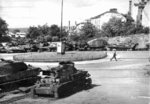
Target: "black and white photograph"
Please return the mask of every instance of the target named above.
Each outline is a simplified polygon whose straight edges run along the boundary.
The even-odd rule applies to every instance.
[[[0,0],[0,104],[150,104],[150,10],[150,0]]]

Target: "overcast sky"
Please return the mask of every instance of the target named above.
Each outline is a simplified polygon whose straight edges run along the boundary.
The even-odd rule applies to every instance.
[[[61,0],[0,0],[0,17],[2,17],[8,23],[9,27],[27,27],[32,26],[43,25],[47,23],[49,25],[56,24],[60,26],[60,20],[61,14],[60,16],[61,6]],[[77,23],[89,18],[100,14],[104,12],[109,10],[111,8],[117,8],[119,12],[123,13],[127,13],[129,9],[129,0],[64,0],[64,14],[63,25],[68,25],[68,21],[70,20],[72,25],[77,21]],[[134,7],[133,5],[133,16],[135,19],[135,14],[137,14],[137,7]],[[133,0],[133,3],[137,2],[139,0]]]

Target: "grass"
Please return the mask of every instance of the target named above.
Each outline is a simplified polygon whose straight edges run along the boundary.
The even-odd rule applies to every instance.
[[[33,62],[52,62],[67,61],[78,61],[93,60],[104,58],[107,56],[107,53],[102,51],[74,51],[72,52],[66,52],[63,56],[62,54],[58,54],[55,52],[49,52],[33,53],[23,53],[25,54],[16,55],[12,58],[17,61]]]

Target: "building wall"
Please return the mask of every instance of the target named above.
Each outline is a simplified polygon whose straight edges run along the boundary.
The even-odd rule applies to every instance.
[[[90,22],[95,25],[98,29],[101,29],[102,25],[110,20],[110,18],[114,17],[121,18],[122,18],[123,22],[124,21],[126,20],[124,16],[120,14],[116,13],[106,13],[97,18],[90,19]]]

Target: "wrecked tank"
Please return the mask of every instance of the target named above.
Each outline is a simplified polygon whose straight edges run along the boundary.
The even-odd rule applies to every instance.
[[[39,76],[38,76],[41,70],[40,68],[36,68],[30,65],[27,65],[23,62],[16,62],[14,61],[1,59],[0,64],[0,94],[6,92],[11,91],[23,86],[27,86],[35,83],[39,78]]]
[[[46,70],[43,70],[42,73],[43,76],[40,81],[38,81],[36,86],[34,90],[34,95],[41,96],[52,96],[56,98],[58,98],[69,95],[78,91],[82,90],[91,86],[92,81],[88,72],[89,71],[78,70],[75,68],[74,63],[69,61],[70,62],[60,62],[58,66],[56,67],[50,68]]]

